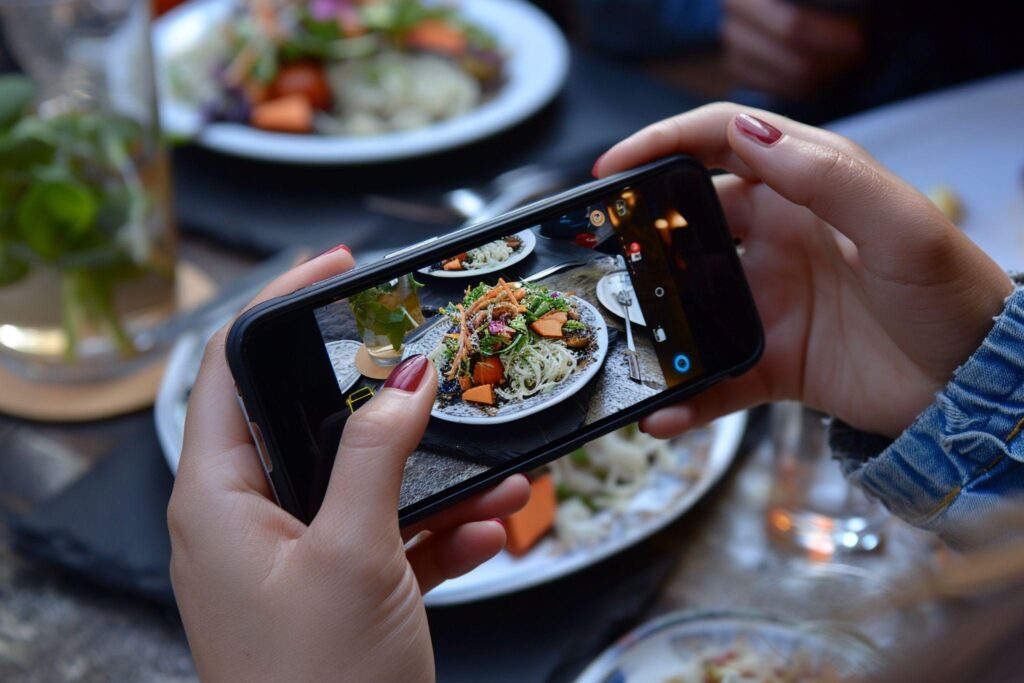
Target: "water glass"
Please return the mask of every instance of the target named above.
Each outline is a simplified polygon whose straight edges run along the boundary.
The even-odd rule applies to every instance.
[[[783,547],[805,553],[816,559],[829,559],[841,554],[873,551],[881,547],[884,537],[884,527],[888,514],[878,502],[868,498],[862,491],[845,480],[837,463],[833,461],[828,443],[828,417],[797,402],[782,402],[772,406],[771,424],[774,470],[773,486],[767,513],[767,524],[770,537]]]
[[[159,134],[153,64],[149,38],[149,3],[137,0],[0,0],[0,19],[11,55],[25,74],[0,77],[0,359],[9,368],[36,379],[68,381],[105,379],[153,359],[152,331],[175,312],[175,235],[171,217],[168,159]]]

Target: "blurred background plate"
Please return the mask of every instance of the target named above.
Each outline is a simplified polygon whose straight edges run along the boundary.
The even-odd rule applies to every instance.
[[[829,128],[850,138],[862,145],[882,163],[926,194],[939,187],[948,187],[963,204],[963,217],[959,224],[966,234],[1007,270],[1024,270],[1024,128],[1020,123],[1024,105],[1024,72],[1007,75],[918,97],[835,122]]]
[[[521,247],[512,253],[507,260],[476,269],[470,269],[451,271],[447,271],[440,267],[435,266],[419,269],[420,273],[434,277],[443,278],[475,278],[506,269],[524,259],[532,253],[536,246],[536,236],[532,230],[524,230],[514,235],[523,241]],[[475,222],[477,219],[469,219]]]
[[[726,472],[738,452],[747,422],[747,413],[741,412],[721,418],[711,425],[711,445],[706,464],[697,482],[678,480],[674,490],[661,490],[656,493],[672,500],[657,514],[617,528],[609,536],[594,544],[566,550],[550,536],[519,558],[505,551],[466,575],[447,581],[423,597],[425,604],[431,606],[460,604],[513,593],[566,576],[622,551],[662,529],[694,506]],[[684,447],[685,437],[675,442],[674,447]],[[666,487],[665,481],[654,483],[653,477],[651,486]]]
[[[880,661],[878,652],[855,635],[829,628],[820,623],[806,623],[759,614],[736,612],[701,612],[687,611],[667,614],[644,624],[624,636],[601,655],[576,679],[576,683],[647,683],[655,681],[673,681],[679,683],[703,683],[707,681],[846,681],[871,679],[861,677],[876,671]],[[730,664],[746,663],[745,669],[754,672],[751,676],[730,673]]]
[[[158,67],[162,123],[166,132],[176,137],[195,138],[200,145],[228,154],[272,161],[308,164],[359,164],[411,158],[461,146],[507,129],[538,111],[561,90],[569,70],[569,48],[564,36],[551,19],[531,4],[520,0],[463,0],[458,7],[468,19],[484,27],[494,35],[507,59],[505,70],[507,80],[496,95],[468,113],[415,130],[360,137],[285,134],[262,131],[241,124],[219,123],[201,127],[201,114],[195,106],[172,99],[165,65],[199,41],[216,40],[216,28],[232,13],[233,0],[193,0],[168,12],[154,23],[154,50]]]

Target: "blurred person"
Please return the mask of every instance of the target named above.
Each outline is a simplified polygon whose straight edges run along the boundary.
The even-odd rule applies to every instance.
[[[1024,490],[1024,291],[925,198],[846,138],[762,111],[724,104],[707,106],[644,129],[611,149],[594,164],[600,177],[670,154],[689,153],[708,165],[732,172],[714,179],[729,225],[745,248],[742,260],[767,333],[764,356],[750,372],[646,418],[643,428],[659,437],[675,434],[734,411],[772,400],[794,399],[835,415],[853,446],[841,453],[848,474],[904,518],[964,546],[980,541],[977,523]],[[521,475],[408,529],[398,528],[397,509],[404,461],[420,439],[434,398],[437,377],[426,358],[416,355],[398,367],[379,394],[346,423],[323,507],[307,527],[274,504],[238,404],[223,350],[226,329],[210,341],[190,404],[180,468],[168,510],[175,594],[200,675],[206,680],[282,680],[431,681],[435,675],[422,595],[444,580],[464,573],[499,551],[506,536],[496,520],[524,505],[530,487]],[[307,263],[270,285],[256,301],[286,293],[352,267],[350,254],[339,248]],[[966,669],[946,667],[934,681]],[[1007,619],[1007,628],[1018,634],[1020,619]],[[902,672],[897,680],[922,680]]]
[[[1024,51],[1018,46],[1020,27],[1024,21],[1024,4],[999,0],[980,0],[967,6],[953,0],[934,0],[923,5],[911,0],[576,0],[573,21],[583,40],[599,50],[631,59],[652,59],[676,56],[720,45],[727,75],[737,88],[730,96],[743,102],[768,107],[810,121],[823,121],[918,93],[1024,66]]]

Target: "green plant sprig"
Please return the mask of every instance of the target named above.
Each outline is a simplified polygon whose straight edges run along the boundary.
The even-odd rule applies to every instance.
[[[35,92],[30,80],[18,74],[0,76],[0,286],[10,286],[24,279],[34,268],[53,267],[60,273],[62,322],[67,339],[66,357],[73,361],[76,345],[87,325],[106,333],[123,355],[136,351],[114,308],[117,285],[146,273],[149,248],[131,233],[142,227],[151,201],[131,161],[138,152],[143,139],[142,127],[135,121],[110,113],[70,112],[45,118],[29,113]]]

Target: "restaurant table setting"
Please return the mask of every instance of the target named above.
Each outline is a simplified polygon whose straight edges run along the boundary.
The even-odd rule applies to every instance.
[[[534,6],[513,0],[464,0],[471,17],[494,32],[499,44],[536,47],[509,51],[507,91],[459,117],[420,129],[364,138],[302,136],[262,131],[230,120],[205,125],[201,108],[174,96],[166,67],[160,73],[161,113],[168,130],[191,141],[172,150],[173,215],[182,240],[181,256],[213,284],[202,300],[167,324],[168,343],[158,346],[166,370],[151,410],[70,424],[0,416],[0,541],[15,551],[0,550],[0,680],[194,680],[186,643],[175,618],[165,514],[180,451],[187,401],[206,339],[274,276],[326,247],[344,242],[360,263],[586,181],[598,153],[648,123],[702,104],[699,98],[662,86],[631,67],[570,47],[556,26]],[[778,442],[769,439],[778,422],[763,408],[722,418],[704,432],[672,442],[670,449],[692,474],[645,487],[646,504],[621,513],[601,540],[576,547],[551,533],[526,555],[500,554],[494,561],[425,595],[440,681],[644,681],[681,665],[680,641],[712,654],[740,640],[762,638],[772,652],[836,652],[856,673],[878,664],[887,645],[924,638],[940,620],[924,610],[852,616],[850,594],[883,602],[907,576],[934,568],[943,558],[933,538],[883,517],[855,529],[856,543],[836,534],[779,542]],[[835,124],[924,191],[953,188],[965,231],[1010,269],[1024,265],[1022,163],[1019,125],[1005,113],[1024,110],[1024,74],[1017,73],[863,114]],[[530,232],[529,248],[507,266],[509,275],[578,294],[601,323],[600,357],[619,373],[603,384],[585,379],[567,395],[505,425],[500,448],[455,419],[423,449],[486,467],[544,442],[544,421],[583,424],[596,420],[592,407],[619,390],[655,392],[642,382],[656,364],[639,307],[616,275],[623,265],[610,255]],[[157,63],[207,42],[212,23],[223,22],[232,6],[222,0],[192,0],[157,20],[153,32]],[[327,338],[346,394],[381,382],[345,368],[355,367],[354,321],[341,315]],[[425,317],[461,295],[468,280],[427,272],[431,286],[422,301]],[[948,121],[971,121],[971,141],[943,145],[943,165],[924,134],[911,134],[925,123],[948,130]],[[972,156],[976,134],[990,141],[983,164]],[[855,518],[844,508],[816,514],[815,519]],[[322,442],[335,444],[345,419],[338,419]],[[421,348],[436,345],[427,322]],[[456,439],[458,454],[441,452]]]

